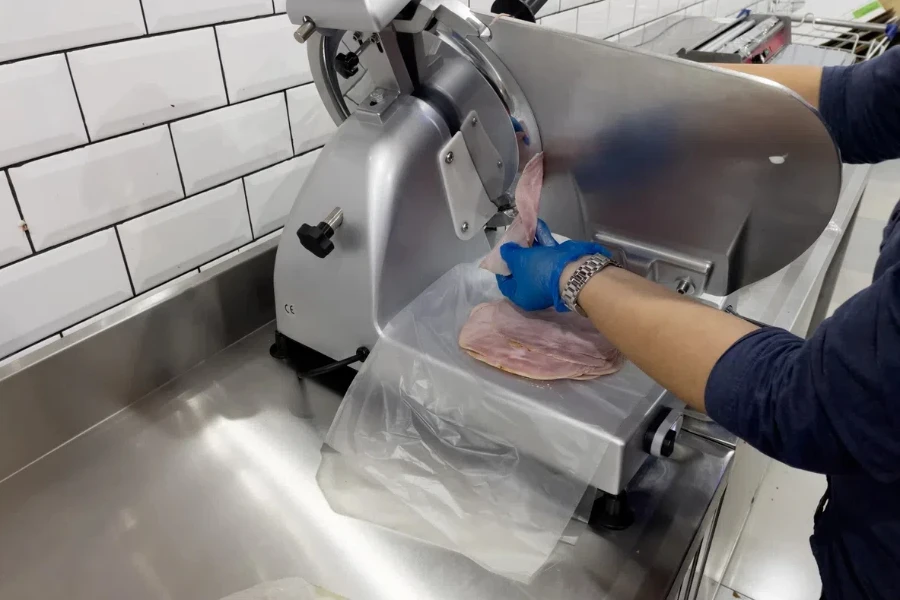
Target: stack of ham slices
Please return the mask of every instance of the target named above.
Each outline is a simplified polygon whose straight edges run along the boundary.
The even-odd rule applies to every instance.
[[[552,309],[531,313],[523,312],[505,299],[475,306],[460,334],[459,345],[472,357],[507,372],[537,380],[553,380],[564,379],[587,380],[614,373],[621,369],[623,360],[620,354],[593,326],[589,320],[572,313],[560,313]]]
[[[624,361],[621,355],[594,327],[589,320],[572,313],[560,313],[552,309],[530,313],[523,312],[505,299],[476,306],[471,313],[459,336],[459,345],[472,357],[507,372],[537,380],[555,380],[564,379],[587,380],[614,373],[621,369]],[[494,250],[481,262],[481,267],[500,275],[509,275],[510,271],[498,251],[504,243],[515,242],[523,246],[531,246],[535,236],[544,171],[543,155],[539,154],[532,159],[524,169],[516,190],[518,215]]]

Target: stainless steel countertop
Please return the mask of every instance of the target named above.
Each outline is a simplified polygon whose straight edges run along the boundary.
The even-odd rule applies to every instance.
[[[639,519],[628,531],[597,534],[587,530],[574,546],[560,544],[549,565],[528,588],[489,573],[463,557],[332,513],[314,481],[322,440],[340,401],[340,396],[314,383],[300,384],[289,369],[267,355],[274,331],[270,324],[160,390],[125,409],[0,484],[0,599],[168,599],[215,600],[271,580],[299,577],[352,599],[665,598],[729,460],[729,449],[685,433],[676,454],[679,470],[669,461],[648,461],[630,493]]]

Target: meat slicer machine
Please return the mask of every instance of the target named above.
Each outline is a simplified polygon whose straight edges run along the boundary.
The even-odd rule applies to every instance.
[[[685,294],[728,295],[787,266],[816,240],[830,220],[840,191],[841,166],[837,149],[816,112],[793,93],[773,83],[550,29],[512,18],[477,15],[458,0],[287,0],[288,15],[298,27],[295,38],[306,45],[318,92],[338,128],[318,159],[296,201],[278,248],[274,282],[278,310],[275,355],[297,357],[295,367],[313,377],[364,359],[393,316],[454,265],[477,260],[490,250],[489,234],[514,215],[516,174],[529,156],[544,150],[548,164],[540,216],[561,236],[604,243],[625,267]],[[615,501],[648,456],[671,454],[684,405],[632,366],[631,372],[599,380],[595,393],[628,409],[626,418],[593,418],[589,407],[580,407],[584,426],[608,441],[609,450],[590,484]],[[364,70],[372,90],[357,103],[344,97],[348,81]],[[522,450],[540,455],[540,444],[522,438]],[[533,15],[543,1],[521,2]],[[520,141],[514,122],[527,133],[528,146]],[[571,418],[570,407],[559,406],[559,419]]]

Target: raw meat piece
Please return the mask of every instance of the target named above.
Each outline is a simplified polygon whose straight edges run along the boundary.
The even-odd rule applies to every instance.
[[[516,188],[516,203],[518,214],[498,244],[480,263],[480,267],[500,275],[510,275],[510,271],[500,255],[500,248],[504,243],[515,242],[524,247],[530,247],[533,243],[537,226],[541,192],[544,175],[544,153],[539,153],[529,161],[522,173]]]
[[[620,354],[587,320],[572,313],[558,313],[551,309],[533,313],[524,313],[506,300],[476,305],[460,334],[459,345],[476,359],[508,372],[536,380],[574,379],[587,380],[614,373],[621,369],[623,360]]]

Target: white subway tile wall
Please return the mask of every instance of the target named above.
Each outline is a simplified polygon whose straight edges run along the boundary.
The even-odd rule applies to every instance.
[[[52,152],[72,147],[87,142],[87,136],[64,55],[54,55],[0,66],[0,167]]]
[[[560,10],[567,10],[572,8],[576,8],[580,6],[590,4],[593,0],[560,0]]]
[[[31,162],[21,167],[10,169],[10,176],[17,192],[19,202],[36,250],[40,250],[113,224],[183,197],[183,193],[168,127],[159,126],[150,129]]]
[[[0,0],[0,61],[30,56],[87,45],[143,35],[145,31],[140,0],[92,0],[88,2],[73,0],[43,0],[39,2],[24,0]],[[184,0],[171,0],[179,3]]]
[[[149,32],[153,33],[203,25],[213,24],[269,14],[274,11],[270,0],[142,0],[143,7]]]
[[[30,254],[31,250],[26,234],[22,229],[22,222],[8,183],[5,177],[0,177],[0,266],[7,264]]]
[[[267,234],[283,226],[290,211],[320,152],[315,151],[285,162],[245,178],[247,200],[253,233],[257,237]]]
[[[198,275],[199,268],[279,234],[298,191],[335,126],[318,97],[311,76],[305,47],[295,41],[283,0],[0,0],[0,362],[61,338],[181,279]]]
[[[0,269],[0,355],[5,357],[131,297],[132,292],[115,231],[108,229]]]
[[[69,54],[69,60],[78,95],[91,138],[95,140],[167,121],[226,104],[226,97],[220,69],[215,35],[212,28],[196,30],[130,41],[77,51]]]
[[[598,38],[603,38],[607,37],[609,28],[609,1],[595,3],[580,7],[577,11],[577,34]]]
[[[113,309],[182,277],[191,277],[208,265],[280,233],[295,198],[319,152],[335,129],[312,83],[305,47],[295,43],[284,0],[0,0],[0,361],[41,344],[48,343]],[[765,11],[764,1],[739,0],[550,0],[537,15],[544,25],[614,42],[652,21],[672,14],[730,16],[745,7]],[[468,0],[473,10],[489,13],[494,0]]]
[[[307,85],[287,90],[286,94],[295,154],[299,154],[324,145],[331,136],[336,128],[334,122],[329,118],[325,107],[314,86]]]
[[[561,0],[548,0],[542,8],[538,12],[536,16],[539,18],[545,16],[559,12],[561,4]]]
[[[658,14],[657,18],[662,18],[677,12],[679,0],[659,0],[658,9]],[[741,7],[746,4],[746,0],[735,0]]]
[[[234,181],[228,184],[121,224],[117,227],[136,292],[140,293],[185,273],[252,240],[242,181]]]
[[[641,25],[653,20],[658,17],[658,12],[659,0],[637,0],[635,8],[635,14],[634,19],[635,25]]]
[[[228,94],[232,102],[244,100],[313,81],[307,56],[307,47],[296,42],[292,35],[296,28],[284,14],[276,16],[220,26],[216,28]]]
[[[577,19],[578,9],[574,9],[548,16],[541,19],[541,24],[547,27],[570,33],[576,33],[577,27]]]
[[[484,13],[490,13],[494,0],[469,0],[469,4],[472,9],[479,12]]]
[[[290,132],[284,94],[279,93],[180,121],[171,125],[175,146],[187,193],[192,194],[273,164],[292,156]],[[315,92],[314,86],[309,87]]]

